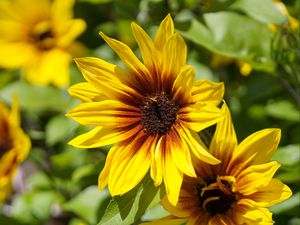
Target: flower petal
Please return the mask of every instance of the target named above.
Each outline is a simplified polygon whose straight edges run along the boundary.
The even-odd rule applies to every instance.
[[[132,71],[139,79],[139,80],[143,82],[141,85],[145,85],[149,83],[150,80],[151,82],[151,76],[148,70],[147,69],[134,54],[130,48],[128,46],[121,42],[115,39],[111,38],[108,37],[101,32],[100,33],[101,37],[105,40],[110,47],[115,51],[131,72]]]
[[[156,49],[152,40],[149,36],[140,26],[135,23],[132,23],[131,26],[136,42],[137,41],[145,66],[151,71],[155,73],[156,67],[158,66],[159,62],[158,58],[156,57],[160,54]]]
[[[67,113],[66,115],[71,118],[84,125],[106,126],[115,127],[115,128],[120,127],[125,127],[135,123],[140,120],[140,114],[139,109],[132,106],[127,105],[117,101],[111,100],[105,100],[100,102],[93,102],[83,103],[77,106]]]
[[[138,133],[142,128],[141,126],[135,126],[134,128],[127,130],[129,129],[123,129],[117,130],[112,128],[106,127],[108,128],[97,127],[92,130],[73,139],[67,144],[69,144],[75,147],[80,148],[95,148],[104,146],[120,142],[129,138]]]
[[[107,98],[106,96],[93,86],[90,83],[86,82],[81,82],[83,83],[78,83],[72,86],[68,89],[69,94],[74,97],[79,99],[84,102],[92,102],[106,100]]]
[[[151,152],[149,149],[154,139],[146,136],[142,130],[131,143],[127,143],[125,147],[121,150],[117,152],[111,164],[109,175],[108,186],[110,191],[113,196],[117,195],[121,195],[127,192],[136,186],[143,178],[146,174],[150,167],[151,161]]]
[[[173,129],[167,134],[166,134],[168,138],[167,143],[171,152],[172,159],[179,170],[185,174],[191,177],[196,177],[196,174],[194,169],[192,165],[192,162],[190,153],[189,148],[187,144],[184,140],[185,139],[180,138],[180,134],[175,130],[177,129]]]
[[[117,152],[122,151],[122,150],[123,149],[116,145],[112,146],[108,153],[104,167],[99,175],[98,180],[98,189],[101,190],[106,186],[107,186],[108,182],[108,178],[111,167],[112,162]]]
[[[217,123],[216,129],[212,140],[210,146],[210,151],[214,156],[222,161],[221,167],[227,166],[237,145],[237,140],[230,113],[226,103],[224,102],[221,109],[225,116],[222,120]],[[224,171],[227,169],[223,167]]]
[[[37,55],[35,60],[30,64],[25,67],[23,75],[29,82],[41,85],[47,85],[51,83],[59,87],[63,87],[69,83],[69,65],[71,57],[68,53],[62,50],[58,49],[54,49],[43,53],[38,58]]]
[[[180,72],[175,81],[172,88],[172,95],[173,95],[172,99],[173,99],[180,104],[184,105],[185,104],[188,102],[190,102],[191,95],[191,91],[193,86],[193,84],[195,77],[195,72],[193,67],[191,66],[186,66],[182,67]]]
[[[220,163],[220,161],[211,155],[207,150],[205,146],[199,137],[195,132],[191,131],[182,125],[179,128],[179,126],[176,128],[180,134],[181,137],[185,140],[189,147],[196,157],[202,161],[206,162],[206,163],[215,165]]]
[[[234,208],[233,213],[233,218],[236,223],[237,224],[258,225],[272,225],[275,223],[272,219],[272,215],[268,209],[260,207],[256,207],[254,206],[245,199],[243,199],[238,202]]]
[[[257,205],[261,207],[269,207],[273,205],[283,201],[289,198],[292,194],[292,193],[289,187],[280,181],[276,179],[272,179],[268,185],[264,187],[258,189],[258,191],[247,197],[251,199],[255,202],[255,205]]]
[[[198,132],[216,123],[222,119],[223,119],[224,114],[220,109],[215,106],[209,105],[199,104],[195,104],[187,107],[184,107],[179,110],[178,115],[179,119],[185,122],[189,128],[197,132]]]
[[[172,85],[180,71],[182,66],[186,65],[187,51],[187,47],[184,40],[183,39],[178,33],[176,33],[170,38],[169,38],[164,47],[162,50],[162,64],[163,66],[161,74],[164,83],[162,84],[166,87],[171,89]]]
[[[222,100],[224,93],[224,83],[217,83],[206,80],[198,80],[194,82],[194,85],[192,89],[192,96],[193,102],[198,103],[204,103],[214,105],[218,105]]]
[[[237,180],[236,189],[239,192],[245,195],[249,195],[254,193],[258,191],[260,189],[268,185],[272,179],[275,173],[280,166],[281,165],[274,161],[265,164],[255,165],[253,165],[244,170],[239,174],[238,175],[236,179]]]
[[[165,196],[162,198],[161,203],[164,208],[173,215],[177,217],[182,218],[188,217],[193,213],[195,206],[198,203],[196,202],[195,204],[195,197],[193,194],[193,193],[188,192],[183,189],[181,189],[180,193],[180,197],[178,202],[177,202],[176,206],[173,205],[169,202],[167,197]]]
[[[97,58],[91,57],[85,57],[81,58],[74,59],[76,63],[87,81],[89,81],[92,85],[109,98],[116,99],[123,99],[130,100],[135,98],[139,98],[140,96],[136,91],[129,87],[120,80],[124,77],[129,76],[127,72],[122,69],[121,68]]]
[[[271,129],[264,129],[253,134],[252,134],[242,141],[234,152],[232,158],[233,158],[230,166],[228,167],[233,167],[238,164],[242,165],[242,167],[239,167],[239,171],[251,165],[264,163],[269,161],[275,150],[276,150],[280,140],[281,133],[280,129],[269,128]],[[235,173],[239,173],[236,170]]]
[[[168,14],[161,23],[157,31],[155,39],[155,45],[157,49],[163,49],[165,44],[170,37],[174,34],[174,24],[172,19],[170,15],[171,14]]]
[[[1,40],[0,41],[0,66],[6,68],[15,68],[27,65],[34,56],[35,52],[34,48],[30,45],[24,42],[8,42]]]

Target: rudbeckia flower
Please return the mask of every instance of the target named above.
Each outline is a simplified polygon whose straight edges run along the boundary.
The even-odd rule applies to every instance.
[[[63,87],[69,83],[69,64],[72,60],[71,49],[78,49],[78,45],[73,41],[77,36],[82,33],[85,28],[85,22],[80,19],[72,19],[72,8],[75,0],[54,0],[53,2],[48,0],[1,0],[0,5],[0,67],[7,68],[22,68],[22,74],[29,82],[41,85],[53,84],[59,87]]]
[[[20,127],[20,122],[18,104],[16,100],[15,100],[11,110],[10,110],[0,101],[0,202],[4,200],[11,193],[12,185],[12,181],[15,173],[21,162],[25,159],[29,152],[31,144],[30,143],[30,139],[25,135],[23,131]]]
[[[82,124],[97,126],[92,130],[72,140],[70,144],[76,147],[85,148],[94,148],[116,143],[108,153],[105,166],[100,175],[98,184],[100,189],[108,185],[111,195],[121,195],[129,191],[138,184],[150,168],[150,174],[156,185],[160,185],[164,181],[168,198],[174,205],[177,201],[184,174],[194,177],[196,176],[191,159],[191,151],[202,161],[212,164],[216,164],[220,161],[211,156],[204,148],[196,132],[214,124],[222,118],[223,114],[218,106],[223,96],[224,88],[222,83],[215,83],[205,80],[194,81],[195,75],[193,67],[186,65],[187,48],[183,39],[179,34],[174,32],[173,22],[169,14],[162,22],[157,32],[154,43],[141,27],[132,22],[132,30],[141,52],[144,64],[137,58],[128,46],[101,33],[100,34],[112,49],[116,52],[127,67],[126,70],[97,58],[80,58],[75,60],[87,82],[77,84],[69,89],[70,94],[80,99],[84,102],[70,111],[67,115]]]
[[[189,225],[266,225],[273,224],[272,215],[267,208],[288,198],[291,196],[291,191],[287,185],[272,177],[280,165],[274,161],[269,162],[270,158],[276,149],[280,139],[280,129],[265,129],[257,132],[249,136],[239,144],[238,143],[228,108],[225,103],[222,108],[225,114],[225,119],[218,123],[216,129],[214,136],[210,145],[210,152],[223,162],[218,165],[205,165],[195,158],[194,163],[197,177],[193,178],[185,176],[177,205],[173,206],[165,196],[161,203],[172,215],[157,221],[146,223],[148,225],[173,225],[185,223]]]

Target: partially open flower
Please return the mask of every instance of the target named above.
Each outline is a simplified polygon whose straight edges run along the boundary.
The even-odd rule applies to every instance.
[[[24,133],[20,126],[19,110],[17,101],[15,100],[13,105],[11,111],[0,101],[0,202],[4,200],[11,192],[12,182],[14,175],[21,162],[26,158],[29,152],[31,144],[30,143],[30,139]]]
[[[273,177],[280,165],[276,162],[268,162],[270,158],[276,149],[280,139],[280,129],[265,129],[252,134],[239,144],[238,144],[227,106],[224,104],[221,109],[226,113],[226,118],[217,124],[216,131],[210,146],[210,152],[216,157],[223,161],[217,165],[205,165],[195,158],[194,161],[197,177],[193,178],[185,176],[177,205],[173,206],[165,196],[161,203],[172,215],[157,221],[144,224],[151,225],[177,225],[187,222],[187,225],[263,225],[273,224],[272,216],[267,208],[290,197],[292,193],[289,187]]]

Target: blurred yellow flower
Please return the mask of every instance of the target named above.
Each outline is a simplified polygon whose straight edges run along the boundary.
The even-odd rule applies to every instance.
[[[69,64],[72,59],[70,51],[75,44],[74,39],[84,31],[86,25],[84,21],[80,19],[73,19],[72,8],[75,0],[54,0],[53,2],[48,0],[0,0],[0,67],[9,68],[22,68],[22,75],[30,82],[41,85],[53,84],[59,87],[63,87],[69,83]]]
[[[268,162],[272,155],[276,149],[280,139],[280,129],[265,129],[251,135],[239,144],[233,127],[229,111],[225,103],[222,107],[222,109],[226,115],[225,119],[218,123],[214,136],[210,145],[210,151],[215,157],[220,159],[223,163],[216,165],[199,164],[199,160],[195,158],[194,162],[197,178],[193,178],[185,176],[177,205],[173,206],[166,197],[163,198],[162,203],[165,209],[169,211],[172,215],[157,221],[146,223],[148,225],[171,225],[181,224],[187,222],[187,225],[235,225],[239,224],[248,225],[269,225],[273,224],[272,215],[267,208],[290,197],[292,193],[288,186],[273,177],[280,165],[276,161]]]
[[[27,156],[31,147],[30,140],[27,135],[25,135],[23,131],[20,127],[20,123],[18,103],[15,99],[12,108],[10,111],[1,101],[0,104],[0,202],[4,200],[11,193],[12,185],[12,181],[15,173],[20,164]]]
[[[97,58],[84,58],[76,59],[76,63],[88,82],[80,83],[75,85],[69,89],[70,94],[80,99],[84,102],[70,111],[67,115],[82,124],[97,126],[93,130],[72,140],[70,144],[77,147],[86,148],[94,148],[116,143],[109,151],[105,166],[99,177],[99,189],[104,188],[107,184],[112,195],[120,195],[126,193],[137,185],[149,170],[155,185],[160,185],[164,181],[168,198],[172,204],[176,204],[184,173],[190,176],[196,176],[191,160],[192,152],[201,160],[211,164],[216,164],[220,161],[211,156],[204,148],[196,132],[214,124],[224,116],[218,106],[223,97],[224,87],[222,83],[215,83],[205,80],[195,80],[194,68],[186,64],[187,54],[187,47],[182,37],[174,31],[174,26],[172,18],[169,14],[162,22],[157,32],[154,42],[143,29],[135,23],[132,23],[132,31],[139,46],[144,63],[139,60],[128,46],[121,42],[101,34],[110,47],[118,54],[128,69],[128,71]]]

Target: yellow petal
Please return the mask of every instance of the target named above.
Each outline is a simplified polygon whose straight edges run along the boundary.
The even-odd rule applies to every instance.
[[[191,177],[196,177],[196,174],[192,164],[191,156],[190,154],[189,147],[185,141],[183,140],[185,139],[180,138],[180,134],[175,130],[177,129],[172,129],[167,135],[166,133],[167,139],[167,145],[169,145],[169,150],[171,151],[171,155],[172,159],[179,170],[185,174]]]
[[[111,167],[112,162],[115,156],[117,151],[121,151],[123,149],[118,147],[120,146],[115,145],[109,150],[104,167],[99,175],[98,180],[98,189],[101,190],[108,184],[108,178]]]
[[[5,40],[9,42],[17,42],[23,40],[26,34],[26,30],[24,25],[18,21],[12,20],[7,19],[9,18],[3,18],[5,19],[0,19],[0,39]],[[1,14],[1,10],[0,8],[0,12]]]
[[[237,207],[234,207],[233,214],[233,218],[236,224],[263,225],[272,225],[275,223],[272,219],[272,215],[268,209],[260,207],[255,207],[248,203],[246,199],[242,199],[237,203]]]
[[[179,119],[183,120],[188,126],[191,129],[197,132],[198,132],[214,124],[215,124],[222,119],[223,119],[224,115],[224,114],[220,109],[215,106],[202,104],[196,104],[192,105],[189,105],[191,106],[181,108],[178,114]]]
[[[133,141],[116,154],[112,162],[109,175],[108,186],[110,191],[112,195],[121,195],[129,191],[137,185],[143,178],[146,174],[150,167],[151,159],[151,153],[148,148],[152,145],[153,138],[146,136],[142,130]]]
[[[73,18],[73,10],[74,0],[63,0],[65,1],[58,0],[54,0],[51,6],[51,15],[54,21],[56,26],[58,26],[67,21]],[[60,24],[59,22],[60,20]]]
[[[173,95],[172,99],[173,99],[180,104],[185,104],[188,102],[190,102],[191,95],[191,91],[192,89],[195,76],[195,72],[193,67],[189,66],[186,66],[182,67],[180,72],[175,81],[172,88],[172,95]]]
[[[106,126],[115,127],[115,128],[120,127],[124,127],[135,123],[140,120],[140,113],[138,108],[131,106],[125,104],[117,101],[111,100],[105,100],[100,102],[93,102],[83,103],[77,106],[67,113],[66,115],[71,118],[84,125]]]
[[[13,97],[13,101],[9,117],[10,123],[11,124],[16,127],[19,127],[20,125],[20,116],[19,103],[18,98],[19,97],[15,96]]]
[[[155,72],[156,66],[160,62],[157,60],[157,56],[159,55],[159,53],[155,47],[153,42],[151,38],[148,35],[140,26],[135,23],[132,23],[131,26],[136,42],[137,41],[145,66],[151,71]]]
[[[80,148],[96,148],[120,142],[129,138],[139,132],[142,128],[141,126],[137,126],[133,128],[128,130],[126,129],[122,130],[124,129],[117,130],[112,128],[106,127],[108,128],[97,127],[92,130],[73,139],[67,144],[69,144],[75,147]]]
[[[146,67],[142,64],[129,47],[123,43],[115,39],[111,38],[108,37],[101,32],[100,33],[101,37],[105,40],[110,47],[115,51],[128,68],[131,71],[137,76],[138,76],[140,80],[146,83],[147,83],[147,81],[151,80],[151,76],[149,72]]]
[[[75,59],[76,64],[83,74],[86,80],[88,81],[101,92],[109,98],[114,99],[119,99],[121,98],[132,99],[134,95],[136,97],[140,97],[138,93],[134,90],[123,83],[120,78],[124,77],[129,76],[127,72],[122,69],[121,68],[97,58],[91,57],[85,57],[83,58],[79,58]]]
[[[237,179],[236,190],[239,192],[245,195],[249,195],[254,193],[258,191],[259,189],[264,187],[268,185],[272,179],[275,173],[280,166],[277,162],[273,161],[265,164],[255,165],[251,166],[244,170],[237,176],[236,181]]]
[[[156,141],[153,143],[156,144],[152,147],[156,147],[154,149],[154,154],[152,154],[152,158],[150,174],[152,179],[153,179],[154,183],[155,186],[159,186],[161,184],[163,176],[162,171],[162,166],[161,166],[163,161],[161,160],[163,160],[161,152],[161,146],[163,138],[161,137]]]
[[[167,197],[165,196],[162,198],[161,203],[164,208],[173,215],[180,218],[184,218],[188,217],[192,214],[194,210],[193,209],[195,206],[195,196],[191,193],[188,192],[183,189],[181,189],[180,193],[180,197],[178,202],[175,207],[174,205],[173,205],[169,202]]]
[[[214,156],[222,161],[222,165],[227,166],[237,145],[237,140],[230,113],[226,103],[224,102],[221,109],[225,116],[222,120],[217,123],[216,129],[212,140],[210,146],[210,151]]]
[[[35,84],[44,85],[53,84],[59,87],[63,87],[69,83],[69,65],[71,57],[68,53],[62,50],[58,49],[53,49],[53,50],[45,52],[39,55],[37,55],[35,60],[30,64],[26,66],[23,72],[23,76],[30,82]]]
[[[223,97],[224,93],[224,83],[217,83],[206,80],[198,80],[194,82],[194,85],[192,89],[193,102],[198,103],[203,103],[215,105],[218,105],[221,101]]]
[[[220,161],[210,154],[207,150],[205,146],[199,137],[196,133],[187,129],[186,127],[182,126],[180,127],[182,128],[177,128],[179,131],[181,135],[181,136],[186,142],[188,144],[190,149],[197,158],[209,164],[215,165],[220,163]]]
[[[170,15],[171,14],[168,14],[161,23],[157,31],[155,39],[155,44],[156,48],[160,50],[164,48],[164,46],[167,41],[174,33],[174,26],[173,21]]]
[[[162,71],[162,75],[165,83],[166,82],[171,82],[168,80],[174,81],[181,69],[181,67],[185,65],[186,63],[187,52],[187,48],[185,42],[181,36],[177,33],[176,33],[170,38],[169,38],[164,47],[162,50],[162,64],[163,66]],[[168,85],[167,83],[163,85]]]
[[[86,28],[86,23],[81,19],[74,19],[67,24],[65,28],[60,31],[57,32],[60,32],[59,37],[57,41],[57,46],[62,47],[66,47],[70,45]]]
[[[89,102],[106,100],[108,98],[105,96],[97,89],[89,83],[87,82],[81,82],[83,83],[78,83],[72,86],[68,89],[69,94],[74,97],[79,99],[84,102]]]
[[[177,169],[177,167],[168,153],[165,153],[164,157],[164,161],[162,166],[163,176],[166,192],[167,197],[170,203],[174,205],[176,205],[178,201],[180,189],[182,184],[183,177],[183,173]]]
[[[6,68],[15,68],[27,65],[34,57],[35,52],[34,48],[30,45],[24,42],[8,42],[1,40],[0,41],[0,66]]]
[[[268,162],[271,157],[279,144],[281,133],[280,129],[269,128],[271,129],[264,129],[255,133],[250,135],[239,144],[236,150],[233,154],[232,167],[236,163],[243,162],[243,166],[239,168],[240,170],[254,164],[259,164],[263,163]],[[238,171],[234,172],[238,174]]]
[[[276,179],[272,179],[268,185],[264,187],[258,189],[258,191],[251,195],[246,197],[252,199],[255,203],[255,204],[261,207],[269,207],[273,205],[283,201],[289,198],[292,194],[292,193],[289,187],[280,181]]]

